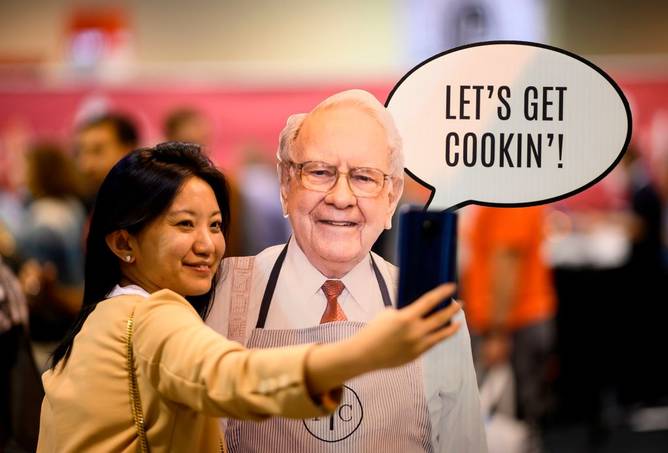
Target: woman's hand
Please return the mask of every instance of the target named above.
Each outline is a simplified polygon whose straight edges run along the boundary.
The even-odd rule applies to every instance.
[[[454,334],[459,329],[459,324],[455,322],[446,325],[462,306],[454,301],[447,307],[427,316],[442,300],[453,295],[455,288],[455,284],[444,284],[430,291],[408,306],[400,310],[388,309],[380,314],[351,340],[355,343],[353,347],[360,353],[360,358],[366,362],[370,370],[400,366],[413,360],[442,340]]]
[[[454,301],[447,307],[427,316],[442,300],[453,295],[455,288],[455,284],[444,284],[428,292],[411,304],[401,310],[387,309],[379,315],[366,327],[353,337],[331,344],[319,345],[312,350],[306,361],[306,384],[312,394],[317,395],[342,385],[345,381],[364,373],[379,369],[400,366],[413,360],[442,340],[454,334],[460,328],[457,322],[444,326],[462,306]]]

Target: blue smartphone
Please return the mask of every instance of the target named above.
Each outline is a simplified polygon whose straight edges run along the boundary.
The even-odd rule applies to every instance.
[[[428,291],[443,283],[456,281],[457,251],[457,217],[455,213],[445,211],[439,212],[426,211],[416,207],[412,207],[400,213],[399,232],[399,262],[400,270],[397,303],[398,309],[411,303]],[[453,298],[446,298],[434,311],[448,306]]]

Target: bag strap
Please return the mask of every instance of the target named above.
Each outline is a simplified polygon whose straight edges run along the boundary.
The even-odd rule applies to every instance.
[[[143,412],[141,402],[134,364],[134,356],[132,344],[134,321],[134,309],[131,313],[126,325],[126,350],[127,366],[129,377],[129,389],[130,403],[133,420],[139,439],[139,451],[142,453],[149,453],[148,441],[145,429]],[[222,436],[219,439],[219,450],[223,453],[227,452],[226,446]]]
[[[148,443],[144,423],[144,419],[135,370],[134,361],[134,356],[132,343],[134,316],[134,309],[131,313],[126,326],[126,335],[127,367],[129,375],[129,389],[130,403],[133,420],[139,439],[139,449],[141,453],[148,453]]]

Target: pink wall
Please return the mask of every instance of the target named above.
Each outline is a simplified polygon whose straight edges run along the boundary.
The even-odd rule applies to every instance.
[[[129,113],[140,123],[143,144],[149,145],[162,140],[162,123],[166,115],[173,109],[186,106],[197,109],[209,117],[213,126],[212,151],[215,160],[226,168],[235,168],[242,159],[241,152],[249,146],[258,147],[271,156],[275,153],[279,133],[290,114],[308,111],[329,95],[352,87],[368,89],[383,102],[392,87],[391,83],[380,83],[370,86],[317,86],[306,88],[284,89],[235,89],[223,86],[202,88],[183,88],[178,86],[117,88],[98,89],[81,87],[54,90],[38,88],[12,91],[0,89],[0,138],[10,128],[20,124],[29,130],[29,134],[36,137],[63,140],[67,145],[76,120],[82,113],[105,103],[110,109]]]

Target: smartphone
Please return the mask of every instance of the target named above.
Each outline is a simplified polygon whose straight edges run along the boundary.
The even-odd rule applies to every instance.
[[[446,212],[426,211],[417,207],[411,207],[400,213],[399,230],[399,262],[400,270],[397,303],[398,309],[411,303],[428,291],[443,283],[456,281],[457,249],[457,215],[452,212]],[[452,298],[446,298],[434,311],[444,308],[451,303]]]

